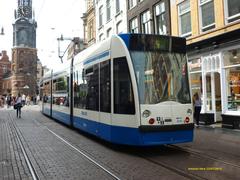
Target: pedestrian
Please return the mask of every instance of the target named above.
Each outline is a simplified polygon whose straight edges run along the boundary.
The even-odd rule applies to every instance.
[[[16,109],[16,114],[17,112],[16,116],[17,114],[17,118],[21,118],[21,114],[22,102],[22,98],[20,94],[21,93],[19,93],[16,99],[16,101],[14,105],[14,109]]]
[[[0,108],[2,108],[4,103],[1,95],[0,96]]]
[[[201,100],[198,93],[196,92],[193,97],[194,112],[194,118],[198,128],[199,125],[199,120],[201,109]]]
[[[24,93],[22,96],[22,105],[25,106],[26,100],[26,95]]]
[[[29,107],[30,103],[30,98],[29,94],[26,98],[26,103]]]
[[[11,105],[12,98],[10,93],[8,96],[7,94],[7,107],[8,109]]]
[[[39,93],[36,98],[37,104],[37,106],[40,100],[40,98]]]

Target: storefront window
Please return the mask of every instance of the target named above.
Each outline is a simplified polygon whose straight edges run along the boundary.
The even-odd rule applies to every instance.
[[[224,64],[225,66],[229,66],[233,65],[240,64],[240,49],[232,49],[234,50],[230,50],[224,53]]]
[[[226,87],[227,87],[226,91],[227,97],[227,109],[230,111],[240,111],[240,49],[234,49],[226,51],[225,51],[223,55],[224,61],[225,70],[226,76]]]
[[[233,111],[240,111],[240,67],[231,67],[233,68],[226,69],[226,73],[227,87],[227,92],[228,106],[228,110]]]
[[[197,92],[200,96],[202,93],[201,94],[202,90],[202,77],[201,73],[192,73],[190,76],[191,87],[192,93],[193,94],[194,94]]]
[[[188,62],[189,69],[190,73],[190,80],[192,95],[196,93],[198,93],[201,97],[202,93],[202,80],[201,63],[201,59],[199,58],[195,59],[194,59]]]
[[[188,64],[189,66],[189,70],[190,72],[201,71],[201,59],[199,58],[197,59],[191,60]]]

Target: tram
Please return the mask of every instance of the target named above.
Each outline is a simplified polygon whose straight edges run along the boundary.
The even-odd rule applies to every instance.
[[[66,64],[65,69],[59,72],[52,72],[43,77],[41,84],[42,96],[43,96],[42,113],[53,118],[58,121],[96,136],[112,143],[119,144],[142,146],[183,143],[193,141],[193,129],[194,129],[191,98],[188,75],[186,51],[186,40],[183,38],[170,36],[139,34],[122,34],[115,35],[79,53],[72,59],[72,63]]]

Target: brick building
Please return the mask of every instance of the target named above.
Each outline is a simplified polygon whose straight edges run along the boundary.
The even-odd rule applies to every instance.
[[[10,61],[6,51],[2,51],[2,56],[0,56],[0,95],[5,95],[9,93],[11,93],[11,61]]]
[[[31,96],[35,96],[37,92],[37,60],[36,37],[36,32],[37,24],[33,16],[32,4],[32,0],[19,0],[17,10],[15,10],[15,22],[13,25],[13,38],[12,61],[12,95],[16,95],[19,93],[23,94],[28,94]]]

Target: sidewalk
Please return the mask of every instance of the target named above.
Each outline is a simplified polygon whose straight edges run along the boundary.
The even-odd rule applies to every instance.
[[[231,132],[239,132],[240,134],[240,129],[223,128],[222,126],[222,123],[214,123],[216,124],[205,125],[201,125],[198,127],[207,128],[218,129],[222,131]]]

